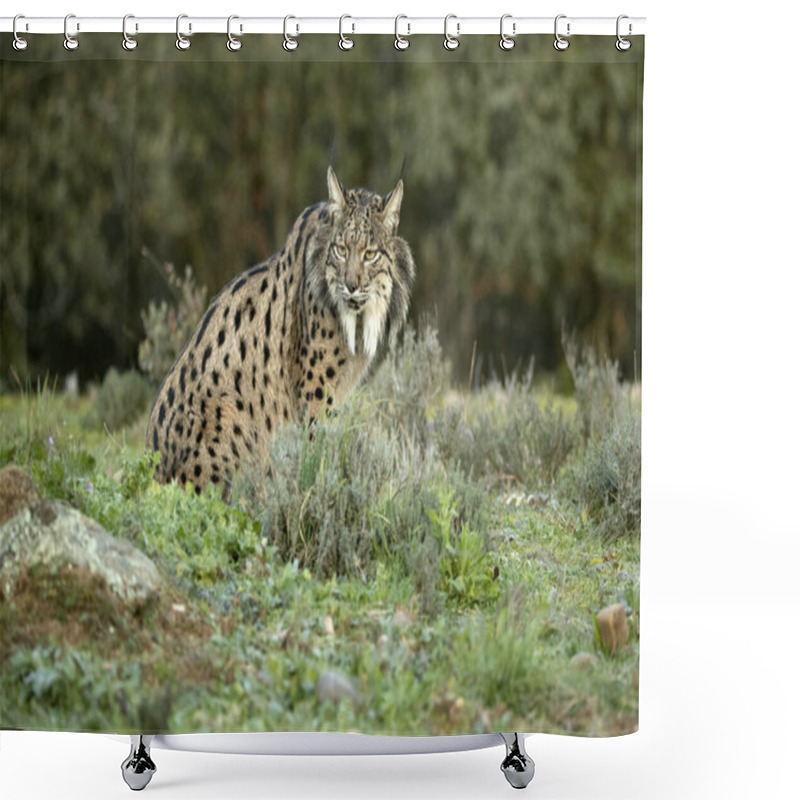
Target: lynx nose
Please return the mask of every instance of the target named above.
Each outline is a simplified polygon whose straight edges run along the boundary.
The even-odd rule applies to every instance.
[[[358,284],[356,280],[352,279],[345,279],[345,286],[348,292],[352,294],[356,292],[358,288]]]

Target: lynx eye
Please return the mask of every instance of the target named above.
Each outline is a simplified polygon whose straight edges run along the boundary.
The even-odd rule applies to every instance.
[[[346,258],[347,252],[346,248],[342,244],[336,243],[333,248],[335,254],[338,258],[342,259]]]
[[[374,249],[366,249],[363,255],[363,259],[365,263],[371,263],[375,261],[379,255],[378,250]]]

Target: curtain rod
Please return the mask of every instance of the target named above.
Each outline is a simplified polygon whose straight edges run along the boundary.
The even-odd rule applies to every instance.
[[[202,17],[183,15],[179,17],[146,17],[126,16],[124,26],[127,36],[134,37],[139,34],[169,33],[190,36],[194,34],[232,34],[238,37],[249,34],[275,34],[296,37],[305,34],[331,34],[338,35],[383,34],[407,37],[417,35],[446,35],[453,37],[482,34],[500,34],[502,30],[506,37],[534,34],[557,34],[562,37],[581,35],[635,36],[645,34],[645,17],[571,17],[563,14],[556,17],[518,17],[507,14],[501,17],[463,17],[448,15],[447,19],[440,17],[358,17],[347,15],[341,17]],[[20,36],[28,34],[67,34],[73,38],[86,33],[123,33],[123,17],[88,17],[70,14],[66,17],[0,17],[0,32],[15,32]]]

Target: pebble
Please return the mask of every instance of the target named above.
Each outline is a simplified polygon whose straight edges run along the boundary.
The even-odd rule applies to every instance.
[[[351,679],[339,672],[331,670],[321,673],[316,682],[315,690],[320,703],[328,702],[337,705],[344,700],[349,699],[356,707],[360,702],[361,698]]]
[[[628,626],[624,606],[620,604],[614,604],[599,611],[596,618],[602,646],[605,652],[611,655],[626,645],[628,638]]]

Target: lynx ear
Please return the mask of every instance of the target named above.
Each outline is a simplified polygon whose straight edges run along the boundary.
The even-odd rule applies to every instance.
[[[399,217],[403,194],[403,182],[402,177],[388,196],[384,199],[383,210],[383,215],[384,223],[393,233],[397,229],[399,222]]]
[[[331,166],[329,166],[327,173],[327,182],[329,194],[329,200],[331,204],[343,210],[346,204],[344,190],[342,185]]]

